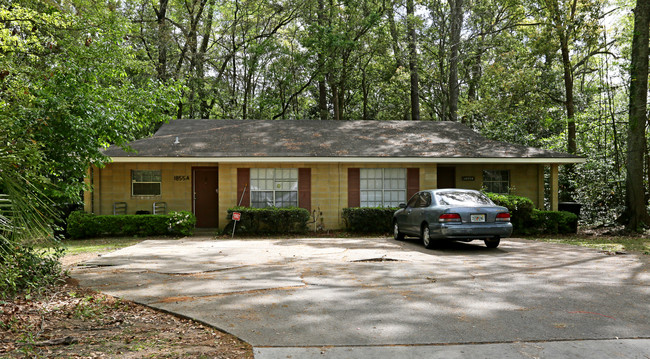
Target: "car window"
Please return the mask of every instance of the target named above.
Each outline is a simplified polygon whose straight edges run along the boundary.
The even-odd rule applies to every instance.
[[[416,194],[412,196],[409,200],[407,204],[407,206],[412,208],[416,207],[420,197],[418,192]]]
[[[422,192],[420,198],[420,202],[418,203],[419,207],[428,207],[430,206],[432,201],[431,194],[428,192]]]
[[[442,192],[436,193],[436,201],[441,205],[470,205],[468,206],[477,205],[493,205],[493,202],[487,197],[483,194],[479,192],[455,191],[446,191]]]

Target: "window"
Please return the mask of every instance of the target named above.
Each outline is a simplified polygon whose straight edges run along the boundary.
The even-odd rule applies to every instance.
[[[384,169],[360,169],[360,207],[397,207],[401,203],[406,202],[406,169],[400,168],[388,168]]]
[[[490,192],[502,194],[508,194],[510,186],[509,179],[509,170],[483,170],[483,185],[486,192]]]
[[[274,207],[298,207],[298,169],[272,169],[252,168],[250,174],[251,207],[257,208]]]
[[[439,205],[454,206],[488,206],[493,205],[490,199],[481,193],[477,192],[457,191],[448,191],[444,192],[438,192],[436,196],[437,202]]]
[[[161,195],[161,170],[131,170],[132,180],[132,196],[157,196]]]
[[[419,192],[414,195],[409,200],[407,204],[407,207],[414,208],[425,208],[430,206],[432,202],[432,198],[430,193],[428,192]]]

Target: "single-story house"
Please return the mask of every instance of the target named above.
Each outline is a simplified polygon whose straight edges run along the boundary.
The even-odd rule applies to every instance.
[[[239,205],[256,207],[277,206],[297,206],[321,213],[325,229],[343,228],[342,209],[348,207],[398,206],[420,189],[460,187],[527,196],[540,208],[544,205],[544,167],[550,167],[551,208],[558,209],[558,165],[584,162],[584,158],[564,153],[489,140],[458,122],[404,121],[263,120],[201,120],[179,119],[165,124],[151,137],[133,141],[125,149],[113,145],[103,151],[112,161],[102,168],[92,166],[86,179],[91,189],[85,196],[85,211],[99,214],[136,213],[186,210],[196,214],[198,227],[223,228],[227,223],[227,209]]]

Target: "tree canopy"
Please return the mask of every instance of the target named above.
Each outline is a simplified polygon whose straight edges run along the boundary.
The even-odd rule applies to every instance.
[[[21,181],[35,183],[58,202],[78,202],[83,185],[82,178],[90,163],[101,164],[104,160],[99,149],[107,144],[121,144],[151,133],[163,121],[173,118],[389,120],[460,121],[490,138],[571,152],[587,157],[587,162],[562,175],[563,191],[584,205],[584,221],[595,224],[612,223],[625,209],[628,114],[631,44],[634,21],[631,2],[604,0],[314,0],[26,0],[19,3],[0,0],[0,159],[3,163],[3,184],[10,170],[20,174]],[[647,145],[641,150],[644,205],[650,176]]]

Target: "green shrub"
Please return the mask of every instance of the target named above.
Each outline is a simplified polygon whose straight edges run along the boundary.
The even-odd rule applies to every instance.
[[[95,215],[79,211],[73,213],[68,217],[67,226],[68,233],[72,239],[87,238],[102,236],[141,236],[164,235],[191,235],[194,226],[196,222],[195,216],[189,212],[172,212],[167,215]]]
[[[365,208],[354,207],[352,208],[344,208],[342,214],[346,229],[349,231],[363,233],[386,233],[392,231],[392,221],[394,212],[399,208],[381,207]]]
[[[177,212],[170,212],[168,216],[168,229],[172,235],[181,236],[191,236],[194,232],[195,227],[196,223],[196,217],[191,212],[185,211],[179,211]]]
[[[305,233],[307,230],[307,224],[310,218],[310,213],[306,209],[293,207],[283,208],[276,208],[274,207],[264,208],[235,207],[228,209],[228,215],[226,219],[231,221],[224,230],[224,233],[228,234],[232,233],[234,221],[231,220],[233,212],[237,212],[241,213],[241,220],[237,222],[235,229],[236,233],[255,234],[275,234],[298,233]]]
[[[535,209],[532,215],[533,228],[536,233],[547,234],[565,234],[576,233],[577,231],[578,216],[574,213],[563,211],[543,211]]]
[[[495,204],[509,208],[511,215],[511,221],[513,225],[513,234],[518,235],[547,234],[568,234],[577,232],[577,223],[578,217],[573,213],[561,211],[542,211],[535,209],[532,201],[528,198],[519,196],[490,193],[485,193]]]
[[[510,211],[511,217],[511,222],[513,225],[513,230],[515,234],[527,234],[527,230],[532,226],[532,217],[534,206],[533,202],[529,198],[520,196],[491,193],[486,193],[487,196],[497,205],[505,207]]]
[[[6,244],[0,252],[0,298],[6,298],[23,291],[30,292],[36,291],[47,286],[55,283],[61,279],[62,270],[59,259],[63,256],[64,249],[60,248],[54,250],[42,249],[37,249],[27,246]]]

